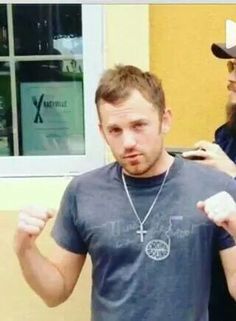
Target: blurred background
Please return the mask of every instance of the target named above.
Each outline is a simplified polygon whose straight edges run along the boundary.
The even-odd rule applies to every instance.
[[[174,118],[173,128],[166,138],[167,146],[175,149],[190,147],[196,140],[205,139],[212,140],[214,131],[225,119],[225,103],[227,99],[227,71],[225,62],[215,58],[210,51],[212,42],[225,42],[225,19],[236,20],[236,5],[182,4],[137,5],[133,4],[122,5],[40,4],[10,4],[0,4],[0,228],[0,281],[3,289],[0,301],[1,319],[5,321],[90,321],[90,280],[91,268],[89,258],[80,280],[71,298],[61,306],[53,309],[46,307],[24,282],[13,251],[13,238],[19,208],[27,204],[37,203],[57,209],[64,189],[73,176],[112,161],[112,156],[101,140],[96,126],[97,118],[94,103],[94,94],[99,77],[104,69],[119,63],[136,65],[141,68],[156,73],[162,80],[168,105],[172,110]],[[53,243],[49,235],[53,220],[43,233],[39,241],[42,251],[46,254],[51,252]]]

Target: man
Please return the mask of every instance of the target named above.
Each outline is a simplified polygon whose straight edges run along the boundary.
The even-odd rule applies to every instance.
[[[233,160],[236,164],[236,69],[235,71],[236,63],[236,46],[228,49],[226,47],[224,44],[212,44],[212,51],[215,56],[219,58],[226,59],[232,59],[227,61],[227,65],[229,74],[228,79],[228,85],[227,87],[229,91],[229,97],[226,110],[227,118],[227,122],[216,130],[215,137],[216,141],[222,148],[232,161]]]
[[[55,306],[65,301],[71,295],[88,253],[91,257],[93,267],[92,278],[92,321],[135,321],[139,320],[146,321],[160,320],[171,321],[207,321],[210,283],[211,260],[215,253],[219,251],[231,294],[236,299],[236,247],[233,237],[236,237],[236,204],[229,194],[236,196],[236,186],[227,175],[169,154],[164,147],[164,136],[169,131],[171,123],[171,112],[165,105],[164,93],[159,79],[149,72],[144,72],[133,66],[118,66],[105,72],[100,81],[95,98],[100,122],[99,127],[116,160],[116,162],[74,178],[65,191],[52,233],[56,242],[54,255],[48,259],[41,254],[35,242],[51,215],[50,211],[35,207],[28,207],[21,211],[15,238],[15,248],[25,279],[38,295],[50,306]],[[206,214],[202,216],[200,209]]]
[[[226,114],[227,118],[226,123],[219,127],[215,132],[215,143],[211,143],[203,140],[196,143],[195,146],[196,150],[183,153],[183,157],[200,157],[203,159],[197,161],[203,164],[217,169],[226,173],[236,179],[236,96],[236,46],[231,48],[227,49],[225,44],[212,44],[211,48],[214,55],[219,58],[223,59],[227,59],[228,77],[228,83],[227,88],[229,92],[228,101],[226,107]],[[230,297],[219,257],[217,256],[213,271],[213,278],[218,281],[212,283],[212,291],[209,309],[210,321],[235,321],[236,311],[236,302]]]

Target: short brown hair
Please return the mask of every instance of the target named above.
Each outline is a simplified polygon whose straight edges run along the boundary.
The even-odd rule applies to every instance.
[[[132,90],[136,89],[145,97],[158,111],[161,118],[163,114],[165,109],[165,97],[161,82],[155,75],[149,72],[144,72],[138,68],[134,66],[130,65],[118,65],[113,69],[109,69],[105,71],[100,80],[95,96],[95,101],[97,108],[99,117],[100,117],[99,108],[99,104],[102,100],[109,103],[115,104],[119,104],[130,96]]]

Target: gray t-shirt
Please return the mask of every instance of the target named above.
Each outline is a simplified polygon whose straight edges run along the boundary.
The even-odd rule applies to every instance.
[[[137,233],[139,223],[131,207],[124,189],[121,177],[121,168],[116,162],[74,178],[67,188],[65,192],[52,234],[57,243],[64,248],[72,252],[82,254],[90,253],[93,267],[92,274],[92,321],[208,321],[208,305],[211,276],[211,261],[215,252],[235,245],[234,241],[223,229],[218,227],[196,208],[197,201],[204,200],[215,193],[223,190],[228,191],[231,195],[236,196],[236,182],[224,174],[199,165],[193,162],[177,157],[171,167],[165,184],[159,198],[143,227],[147,232],[144,237],[144,242],[140,242],[140,237]],[[134,204],[139,216],[143,220],[163,180],[163,174],[152,178],[140,178],[126,177],[127,185]]]

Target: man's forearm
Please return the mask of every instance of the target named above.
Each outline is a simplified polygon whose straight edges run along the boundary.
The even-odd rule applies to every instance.
[[[234,273],[228,281],[227,279],[228,285],[229,292],[232,298],[236,301],[236,273]]]
[[[25,279],[29,285],[44,301],[49,307],[54,307],[65,301],[66,297],[66,293],[65,284],[63,277],[59,270],[47,258],[43,257],[36,246],[34,246],[23,253],[17,254],[22,271]]]

